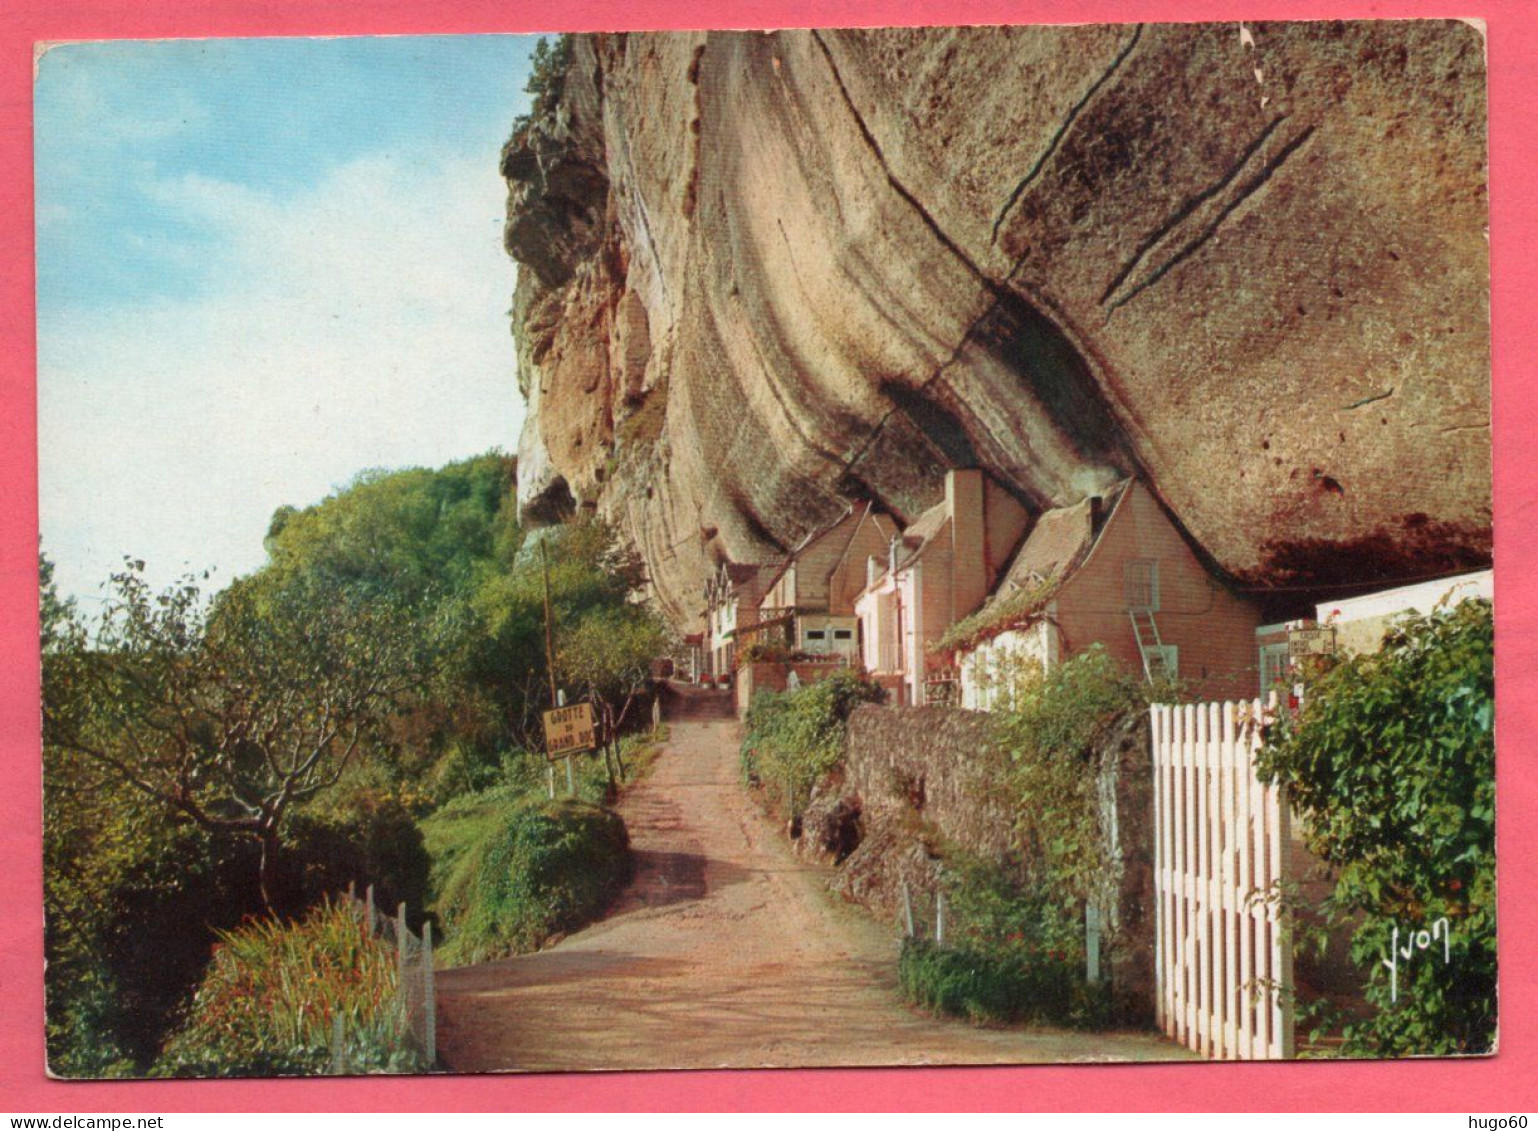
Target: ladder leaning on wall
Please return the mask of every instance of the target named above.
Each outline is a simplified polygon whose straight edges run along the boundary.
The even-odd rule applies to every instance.
[[[1154,612],[1150,609],[1129,607],[1128,611],[1146,679],[1150,682],[1171,677],[1173,673],[1170,669],[1168,654],[1160,638]]]

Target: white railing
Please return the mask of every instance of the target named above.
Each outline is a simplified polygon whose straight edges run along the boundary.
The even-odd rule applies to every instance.
[[[1166,1035],[1213,1059],[1282,1059],[1294,1056],[1291,947],[1279,897],[1288,837],[1288,808],[1279,786],[1260,781],[1254,760],[1261,743],[1260,728],[1268,707],[1260,701],[1151,707],[1154,788],[1157,1017]]]

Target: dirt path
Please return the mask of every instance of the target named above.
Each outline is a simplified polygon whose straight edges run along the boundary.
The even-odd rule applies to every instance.
[[[439,1053],[454,1071],[609,1069],[979,1063],[1181,1058],[1181,1050],[1154,1035],[1079,1033],[1047,1029],[983,1030],[910,1011],[895,996],[896,940],[856,910],[836,903],[824,888],[824,873],[795,859],[780,834],[751,804],[737,777],[737,724],[697,700],[690,717],[671,721],[672,738],[652,773],[620,803],[638,860],[636,877],[608,918],[537,954],[439,972]]]

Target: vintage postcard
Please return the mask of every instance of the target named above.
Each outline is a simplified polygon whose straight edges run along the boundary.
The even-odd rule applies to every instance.
[[[35,80],[48,1069],[71,1078],[1230,1060],[1490,1054],[1497,1047],[1489,280],[1484,29],[1464,21],[1428,20],[78,42],[40,47]]]

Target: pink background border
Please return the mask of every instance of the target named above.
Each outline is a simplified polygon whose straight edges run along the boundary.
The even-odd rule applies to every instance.
[[[4,0],[0,10],[0,354],[4,409],[0,417],[0,770],[0,863],[5,909],[0,928],[0,1108],[16,1111],[401,1110],[817,1108],[832,1109],[1308,1109],[1517,1111],[1538,1109],[1538,955],[1533,850],[1538,774],[1526,737],[1534,732],[1538,705],[1524,697],[1538,652],[1534,519],[1538,455],[1523,442],[1538,411],[1538,344],[1531,304],[1538,277],[1538,12],[1524,0],[1485,0],[1462,9],[1443,0],[952,0],[854,0],[826,6],[806,0],[761,0],[710,7],[673,0],[567,0],[544,8],[521,0],[382,0],[354,7],[329,0],[200,0],[195,10],[174,0]],[[457,32],[773,26],[1318,18],[1440,17],[1477,14],[1488,24],[1490,110],[1498,588],[1502,1052],[1484,1060],[1363,1063],[670,1073],[299,1081],[66,1084],[45,1079],[42,1053],[40,824],[36,647],[36,470],[30,129],[32,41],[40,39]]]

